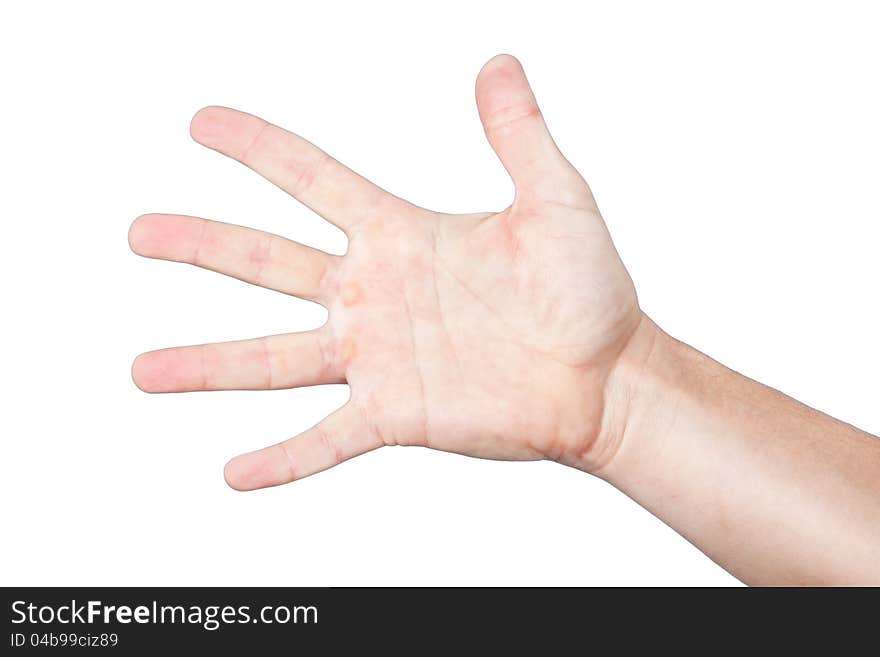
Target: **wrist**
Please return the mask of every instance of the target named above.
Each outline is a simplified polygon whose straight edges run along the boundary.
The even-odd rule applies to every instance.
[[[660,463],[689,458],[690,451],[680,443],[681,436],[689,432],[691,423],[710,421],[716,411],[712,396],[709,392],[729,371],[697,350],[665,333],[644,314],[643,319],[620,356],[606,383],[607,402],[604,425],[607,429],[607,442],[613,446],[600,467],[591,472],[624,491],[641,479],[650,478]]]
[[[686,356],[682,351],[690,349],[664,332],[643,312],[639,322],[615,361],[605,381],[601,427],[592,450],[565,462],[570,465],[596,475],[616,485],[626,474],[631,453],[645,453],[647,446],[640,444],[667,433],[673,422],[677,398],[675,380],[685,367]]]

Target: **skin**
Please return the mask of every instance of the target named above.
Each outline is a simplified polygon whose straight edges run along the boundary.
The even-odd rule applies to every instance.
[[[344,257],[327,254],[275,235],[194,217],[146,214],[133,223],[128,241],[139,255],[194,264],[327,306],[328,322],[319,329],[230,343],[181,347],[142,354],[133,364],[133,381],[146,392],[284,388],[346,382],[351,389],[348,403],[302,435],[229,461],[224,476],[233,489],[250,490],[292,482],[384,445],[417,445],[491,459],[557,461],[603,477],[663,519],[736,576],[756,584],[880,583],[880,441],[731,371],[662,332],[640,309],[633,283],[618,256],[587,184],[560,152],[549,133],[518,60],[502,54],[486,63],[477,78],[476,101],[488,140],[516,185],[511,206],[495,214],[448,215],[419,208],[374,186],[302,138],[245,113],[213,106],[199,111],[191,123],[193,139],[253,169],[347,233],[350,245]]]

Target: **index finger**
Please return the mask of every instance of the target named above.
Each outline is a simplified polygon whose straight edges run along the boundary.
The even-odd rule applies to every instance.
[[[381,204],[389,203],[404,206],[410,205],[385,191],[349,169],[303,138],[250,114],[227,108],[211,106],[200,110],[193,118],[190,129],[192,137],[198,142],[241,162],[281,188],[323,217],[344,230],[350,228]]]

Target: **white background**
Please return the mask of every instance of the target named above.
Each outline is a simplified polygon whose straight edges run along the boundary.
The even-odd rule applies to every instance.
[[[298,3],[4,3],[0,13],[0,206],[3,296],[0,440],[0,583],[7,585],[679,584],[724,585],[737,582],[658,520],[597,478],[550,463],[494,463],[412,448],[383,449],[292,485],[244,495],[226,488],[221,467],[230,456],[298,434],[347,399],[343,385],[287,391],[146,396],[130,383],[129,364],[144,349],[309,329],[323,322],[322,308],[187,266],[137,258],[126,246],[128,223],[143,212],[178,212],[255,226],[340,254],[346,248],[343,235],[245,168],[197,145],[188,136],[189,117],[204,104],[243,108],[300,133],[383,186],[421,205],[444,211],[499,210],[510,200],[512,188],[482,135],[473,100],[473,79],[486,58],[507,51],[522,59],[557,142],[589,180],[648,313],[669,332],[744,373],[874,433],[878,432],[880,181],[880,24],[867,3],[728,3],[591,3],[506,1],[456,4]]]

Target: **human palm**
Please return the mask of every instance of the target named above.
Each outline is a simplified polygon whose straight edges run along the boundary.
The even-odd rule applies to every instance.
[[[167,349],[139,356],[132,369],[136,384],[149,392],[232,389],[265,389],[348,382],[351,392],[350,402],[299,437],[231,460],[226,469],[226,480],[235,488],[250,489],[290,482],[385,444],[421,445],[489,459],[555,459],[599,466],[615,440],[602,429],[607,410],[607,383],[616,361],[642,317],[632,283],[617,255],[586,183],[563,157],[550,137],[518,61],[501,55],[486,64],[477,80],[477,101],[487,137],[516,184],[513,205],[498,214],[449,215],[418,208],[372,185],[299,137],[252,116],[224,108],[205,108],[192,120],[194,139],[246,164],[343,229],[350,240],[347,254],[336,257],[260,231],[189,217],[150,214],[135,220],[129,237],[133,249],[141,255],[191,263],[326,305],[329,311],[327,324],[316,330],[231,343]]]

